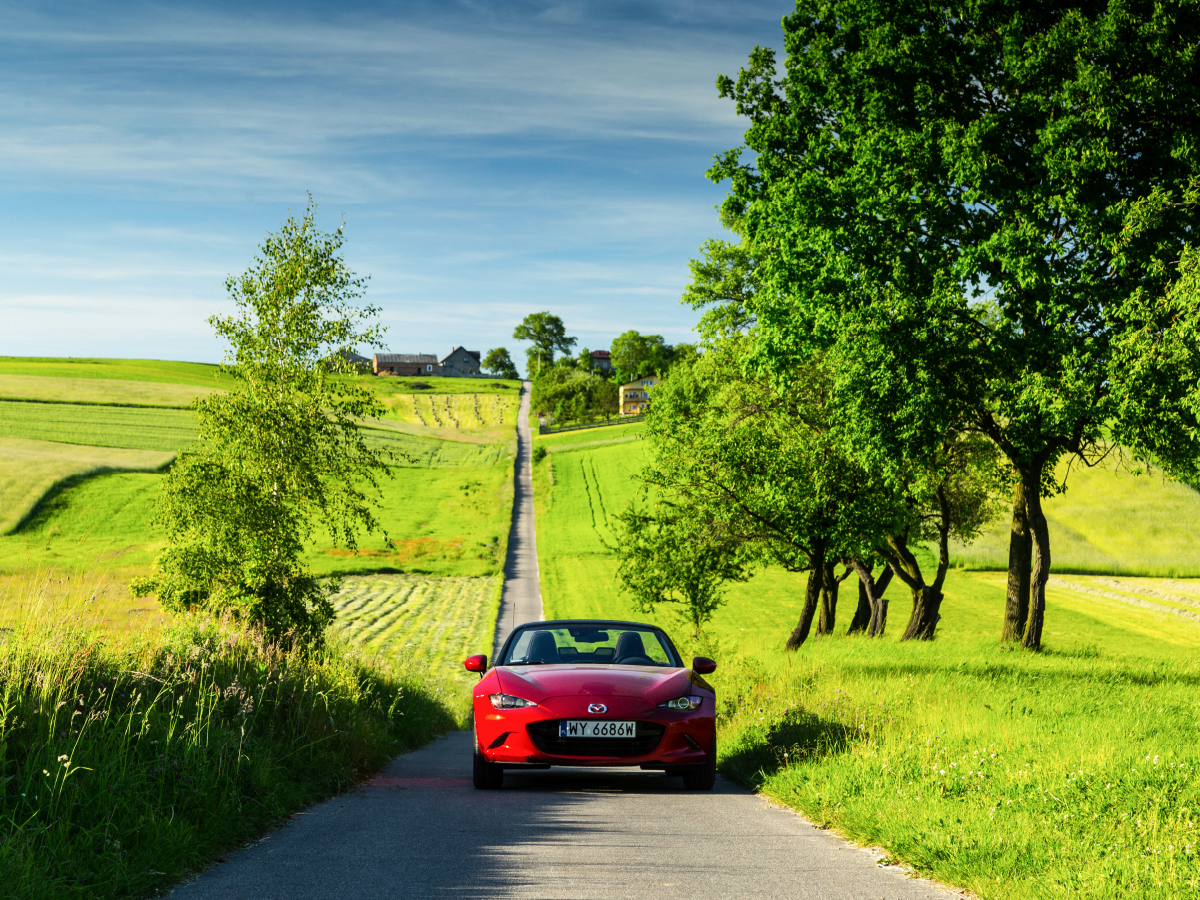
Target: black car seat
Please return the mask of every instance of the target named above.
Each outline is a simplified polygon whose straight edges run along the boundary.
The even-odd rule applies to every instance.
[[[554,664],[560,662],[556,641],[552,633],[548,631],[539,631],[532,634],[529,650],[526,656],[528,662]]]
[[[628,659],[635,659],[648,660],[648,656],[643,643],[641,634],[637,632],[624,632],[619,637],[616,645],[615,662],[619,664],[624,662]]]

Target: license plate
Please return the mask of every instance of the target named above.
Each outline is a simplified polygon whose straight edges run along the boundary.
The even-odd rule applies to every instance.
[[[597,737],[616,738],[636,738],[636,721],[584,720],[560,720],[560,737],[569,738],[593,738]]]

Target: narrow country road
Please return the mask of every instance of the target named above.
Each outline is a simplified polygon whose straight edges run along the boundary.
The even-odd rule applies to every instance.
[[[495,660],[496,654],[515,625],[529,621],[540,621],[543,616],[536,546],[535,514],[532,481],[532,438],[529,420],[532,382],[524,381],[522,387],[517,425],[518,442],[514,471],[514,491],[512,517],[505,565],[503,590],[495,637],[495,643],[491,659]]]
[[[787,897],[792,900],[947,900],[951,893],[876,865],[874,856],[850,845],[720,778],[713,792],[684,792],[680,780],[655,771],[563,769],[507,774],[501,791],[476,791],[471,784],[471,732],[457,732],[393,761],[386,771],[354,792],[330,800],[292,818],[289,824],[175,891],[180,900],[424,900],[428,898],[519,898],[525,900],[732,900]],[[521,397],[513,515],[496,641],[498,647],[515,624],[541,618],[532,497],[528,382]]]

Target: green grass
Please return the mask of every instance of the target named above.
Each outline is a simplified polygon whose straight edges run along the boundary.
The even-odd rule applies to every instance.
[[[373,376],[366,380],[366,384],[381,397],[409,394],[425,395],[434,394],[480,394],[519,397],[521,382],[517,380],[431,376],[411,377]],[[431,386],[426,389],[414,388],[415,382]]]
[[[0,357],[0,375],[36,376],[54,378],[111,380],[179,384],[216,388],[230,385],[233,380],[220,372],[216,365],[173,361],[128,359],[11,357]]]
[[[700,643],[693,643],[667,610],[637,615],[614,580],[616,560],[603,546],[611,540],[611,517],[632,496],[645,448],[636,443],[552,456],[534,471],[543,598],[547,617],[607,616],[655,621],[667,627],[684,653],[702,651],[717,657],[721,770],[863,844],[882,847],[890,858],[985,898],[1126,898],[1195,896],[1200,890],[1200,626],[1173,613],[1200,592],[1198,583],[1056,575],[1048,591],[1044,653],[1034,655],[1003,648],[998,641],[1004,604],[1005,573],[954,570],[949,574],[937,639],[930,643],[899,643],[909,604],[904,591],[892,585],[889,633],[878,641],[842,635],[857,598],[851,589],[842,594],[838,634],[810,640],[796,653],[784,654],[782,645],[799,614],[805,577],[771,570],[733,588]]]
[[[0,644],[0,882],[4,896],[30,898],[155,896],[229,851],[281,824],[287,815],[329,795],[350,789],[396,754],[458,725],[436,682],[365,661],[335,644],[317,655],[290,651],[209,623],[181,622],[156,639],[113,646],[65,622],[39,616],[36,602],[23,624]]]
[[[644,430],[644,422],[627,425],[615,425],[547,435],[539,435],[535,430],[534,439],[537,444],[546,447],[548,451],[553,452],[558,449],[575,449],[579,446],[601,446],[609,443],[624,442],[637,439]]]
[[[97,447],[0,437],[0,535],[7,534],[26,518],[42,498],[56,486],[70,479],[77,480],[85,476],[114,471],[156,471],[167,465],[174,457],[174,453],[166,452]]]
[[[409,459],[397,458],[397,464],[404,466],[439,467],[490,466],[512,455],[512,446],[500,443],[480,443],[448,440],[370,427],[363,430],[369,443],[385,448],[399,454],[405,454]]]
[[[1200,577],[1200,493],[1184,484],[1164,480],[1161,476],[1133,475],[1110,464],[1091,469],[1075,467],[1069,476],[1067,492],[1043,502],[1050,532],[1053,569],[1058,572],[1105,573],[1162,577]],[[954,546],[953,563],[971,568],[1007,570],[1010,522],[1004,516],[970,546]]]
[[[0,401],[0,435],[27,439],[84,445],[167,451],[178,451],[195,439],[196,429],[194,418],[188,411],[171,409],[153,409],[49,403]]]
[[[0,374],[0,399],[64,403],[186,408],[194,397],[211,394],[215,388],[184,384],[92,378],[77,378]]]
[[[501,576],[436,578],[408,575],[369,575],[346,578],[334,601],[337,611],[335,627],[347,640],[360,647],[368,658],[381,658],[401,672],[428,672],[446,682],[468,685],[477,677],[465,672],[461,663],[468,655],[491,652],[503,580]]]

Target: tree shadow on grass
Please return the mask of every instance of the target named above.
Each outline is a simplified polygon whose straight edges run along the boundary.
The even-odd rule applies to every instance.
[[[55,517],[66,512],[69,504],[69,492],[97,474],[105,474],[120,470],[106,469],[101,471],[69,476],[60,480],[51,486],[12,530],[11,534],[28,534],[45,529]]]
[[[837,755],[849,749],[861,736],[851,725],[825,718],[805,710],[793,710],[767,731],[765,738],[746,733],[738,736],[738,747],[722,757],[719,768],[722,774],[752,789],[756,789],[774,774],[784,768]]]

